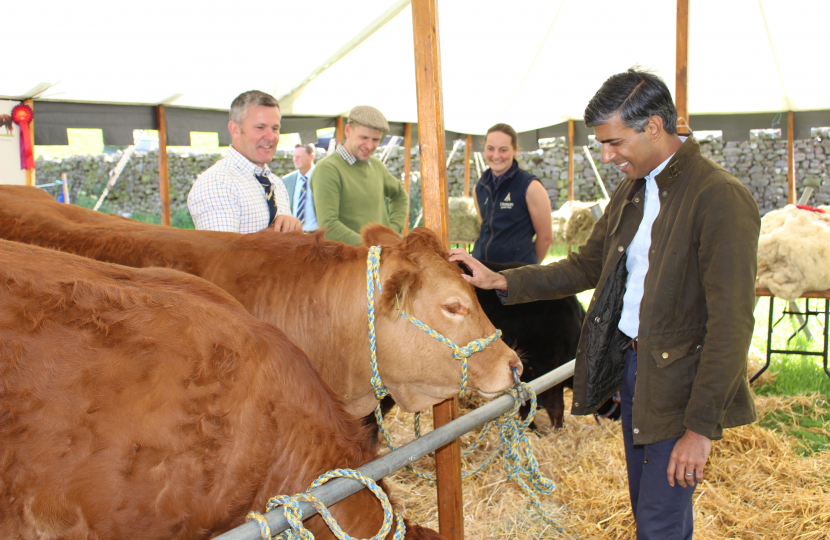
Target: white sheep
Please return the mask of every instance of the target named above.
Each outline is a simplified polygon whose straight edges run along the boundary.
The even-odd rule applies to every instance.
[[[797,208],[793,205],[788,205],[781,209],[769,212],[762,219],[758,250],[758,284],[765,286],[777,297],[787,300],[794,300],[806,291],[830,289],[830,207],[821,207],[826,213]]]

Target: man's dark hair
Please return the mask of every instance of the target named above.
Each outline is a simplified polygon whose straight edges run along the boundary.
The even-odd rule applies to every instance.
[[[655,115],[662,118],[665,131],[670,134],[675,134],[677,130],[677,111],[668,88],[660,77],[652,73],[631,68],[625,72],[614,75],[607,79],[588,104],[584,114],[585,126],[592,127],[606,123],[618,112],[624,125],[639,132],[644,131],[650,117]]]
[[[279,110],[279,102],[272,96],[264,92],[256,90],[252,90],[243,93],[236,97],[233,101],[230,108],[229,115],[230,119],[238,124],[242,124],[246,116],[250,106],[256,106],[277,107]]]

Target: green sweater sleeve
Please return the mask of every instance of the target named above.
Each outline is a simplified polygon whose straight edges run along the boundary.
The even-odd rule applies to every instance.
[[[319,228],[326,230],[325,237],[330,240],[342,242],[353,245],[361,245],[361,240],[360,234],[352,230],[339,220],[341,192],[343,185],[343,179],[339,171],[330,163],[323,161],[316,167],[311,179],[315,210]]]
[[[401,234],[404,228],[406,218],[409,205],[409,195],[405,190],[401,182],[396,178],[384,167],[384,190],[385,196],[389,198],[389,219],[392,229]]]

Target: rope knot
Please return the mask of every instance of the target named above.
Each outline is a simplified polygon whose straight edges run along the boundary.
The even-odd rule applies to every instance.
[[[405,527],[402,518],[399,513],[393,511],[387,495],[374,480],[353,469],[336,469],[320,475],[309,487],[306,491],[292,496],[282,495],[271,497],[266,506],[266,511],[272,511],[281,506],[291,529],[284,532],[277,537],[282,540],[314,540],[314,536],[304,527],[302,512],[299,506],[299,502],[306,502],[312,505],[317,511],[338,540],[356,540],[341,529],[327,508],[318,498],[311,494],[312,490],[337,477],[347,477],[363,483],[380,501],[383,508],[384,517],[381,529],[371,540],[382,540],[391,532],[393,516],[396,520],[396,526],[394,540],[403,540],[405,533]],[[271,531],[266,519],[263,515],[257,512],[249,512],[246,521],[257,520],[263,540],[272,540]]]

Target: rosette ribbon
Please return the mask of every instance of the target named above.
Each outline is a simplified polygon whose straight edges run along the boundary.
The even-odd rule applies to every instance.
[[[34,163],[33,148],[29,128],[30,123],[33,121],[34,115],[32,108],[25,104],[19,104],[13,108],[11,115],[14,122],[20,126],[20,149],[21,169],[34,169]]]

